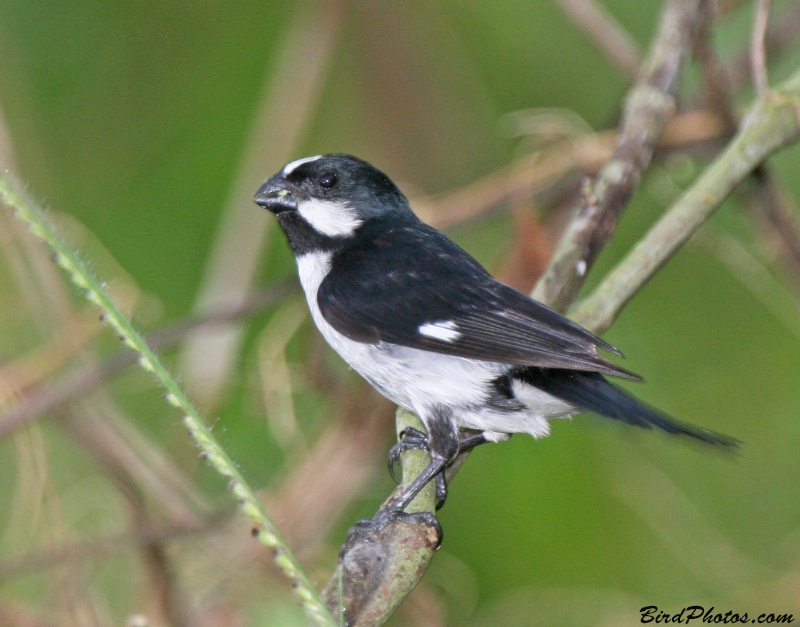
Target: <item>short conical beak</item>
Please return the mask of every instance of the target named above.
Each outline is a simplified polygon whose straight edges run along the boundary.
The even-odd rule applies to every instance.
[[[283,177],[278,175],[265,182],[257,191],[254,197],[254,202],[258,205],[276,214],[286,211],[297,211],[297,200],[288,188],[287,183]]]

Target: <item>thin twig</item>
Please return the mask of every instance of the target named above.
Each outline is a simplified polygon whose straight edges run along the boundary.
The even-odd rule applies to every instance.
[[[782,262],[788,270],[796,287],[800,290],[800,226],[790,201],[771,172],[766,164],[760,164],[754,171],[755,186],[745,187],[742,191],[761,236],[772,250],[777,250]],[[705,88],[708,94],[709,105],[719,112],[731,136],[735,134],[740,124],[733,106],[733,99],[730,81],[726,71],[713,49],[711,38],[711,22],[708,21],[699,35],[695,52],[701,67]]]
[[[5,581],[42,570],[53,568],[67,562],[79,562],[92,559],[99,559],[137,548],[142,545],[154,542],[165,542],[181,537],[214,532],[224,523],[230,519],[229,515],[220,513],[198,522],[197,526],[169,526],[151,527],[147,529],[134,529],[102,538],[45,548],[38,552],[4,559],[0,563],[0,581]]]
[[[42,384],[42,382],[61,370],[65,364],[81,353],[85,346],[104,328],[95,321],[86,322],[73,317],[52,331],[52,336],[47,343],[40,345],[21,356],[0,365],[0,378],[5,383],[0,391],[0,407],[5,407],[14,401],[17,397]]]
[[[763,238],[771,249],[776,251],[782,263],[788,271],[796,289],[800,290],[800,226],[796,212],[790,199],[766,165],[762,165],[754,171],[756,185],[749,195],[751,214],[760,230]]]
[[[477,181],[432,202],[412,197],[413,210],[427,222],[439,228],[449,227],[475,219],[494,209],[528,200],[553,188],[566,178],[576,174],[592,175],[611,159],[618,136],[617,130],[608,130],[562,142],[540,153],[528,154]],[[659,150],[685,149],[721,138],[726,131],[718,115],[708,110],[698,110],[678,115],[667,123],[658,145]]]
[[[97,395],[90,400],[59,412],[60,423],[68,434],[78,440],[91,455],[104,466],[106,471],[125,495],[135,494],[143,500],[156,503],[158,513],[174,526],[195,526],[212,508],[169,459],[152,450],[143,453],[142,440],[152,449],[152,445],[139,433],[131,433],[134,428],[129,424],[126,434],[119,432],[112,424],[124,421],[113,404],[101,395]]]
[[[756,10],[751,41],[751,68],[753,80],[758,96],[762,97],[768,92],[769,88],[768,76],[766,62],[765,42],[769,19],[771,0],[756,0]]]
[[[637,78],[641,62],[641,53],[638,45],[630,34],[614,17],[607,9],[593,0],[557,0],[558,4],[577,26],[590,36],[607,58],[622,70],[629,79],[633,80]]]
[[[800,71],[781,86],[758,100],[747,115],[739,132],[723,153],[711,164],[694,184],[605,279],[595,291],[573,311],[573,318],[579,323],[599,334],[609,327],[622,309],[641,288],[693,234],[736,187],[773,153],[797,140],[800,135]]]
[[[706,16],[701,22],[700,28],[696,39],[694,53],[700,67],[703,79],[703,86],[706,92],[707,106],[720,116],[725,126],[726,139],[732,137],[738,129],[739,121],[733,106],[732,89],[731,81],[723,64],[714,49],[712,30],[714,22],[713,5],[709,4],[705,6]]]
[[[789,50],[794,48],[800,34],[800,2],[788,2],[779,11],[777,6],[772,18],[769,23],[765,38],[765,56],[774,60]],[[752,77],[752,59],[750,41],[737,54],[734,61],[729,65],[729,73],[732,86],[737,90],[748,84]]]
[[[172,561],[169,557],[165,541],[158,539],[141,544],[140,551],[148,573],[153,597],[156,601],[159,612],[166,620],[170,627],[190,627],[197,623],[192,618],[192,611],[172,566]],[[133,514],[133,524],[136,529],[147,530],[152,524],[143,502],[139,499],[131,503]]]
[[[637,187],[642,174],[649,164],[665,123],[675,110],[675,97],[681,73],[692,47],[701,19],[705,17],[705,0],[669,0],[663,10],[656,39],[647,59],[641,80],[632,88],[625,102],[622,126],[613,157],[601,171],[594,183],[585,193],[577,214],[562,238],[551,264],[532,294],[539,301],[548,303],[557,310],[564,310],[576,297],[588,272],[602,249],[612,236],[618,219]]]

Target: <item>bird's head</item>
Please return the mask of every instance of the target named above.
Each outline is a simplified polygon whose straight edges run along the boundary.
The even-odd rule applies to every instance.
[[[299,159],[288,164],[259,188],[254,198],[254,202],[275,214],[295,253],[300,254],[314,250],[335,248],[343,242],[354,237],[367,224],[380,220],[396,223],[416,219],[410,209],[407,199],[387,176],[369,164],[353,156],[342,154],[329,154]]]

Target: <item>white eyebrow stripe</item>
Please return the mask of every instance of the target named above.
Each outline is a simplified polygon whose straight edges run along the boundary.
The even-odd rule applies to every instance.
[[[313,162],[321,158],[323,155],[317,155],[317,156],[302,158],[291,162],[284,167],[283,172],[284,177],[288,176],[297,168],[305,163]]]
[[[349,207],[347,203],[312,199],[298,203],[298,212],[314,229],[323,234],[331,237],[352,235],[355,230],[364,222],[357,217],[353,209]]]
[[[422,335],[448,342],[456,341],[462,334],[456,329],[457,325],[453,320],[448,321],[442,321],[430,323],[425,323],[418,328],[418,332]]]

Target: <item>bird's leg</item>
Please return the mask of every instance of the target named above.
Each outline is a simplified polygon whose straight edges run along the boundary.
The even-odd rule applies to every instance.
[[[395,472],[395,466],[400,460],[401,455],[406,452],[412,450],[421,450],[431,456],[431,450],[427,435],[416,429],[410,427],[403,430],[400,434],[401,440],[390,449],[388,462],[389,472],[396,483],[401,483]],[[436,492],[437,502],[436,509],[439,509],[445,502],[447,494],[447,485],[444,470],[435,475],[436,485]]]
[[[395,464],[399,462],[402,454],[410,450],[421,450],[434,457],[431,448],[428,436],[419,430],[409,427],[400,433],[401,440],[390,449],[388,465],[390,474],[396,483],[401,483],[395,472]],[[435,476],[436,484],[436,510],[440,509],[445,503],[447,496],[447,482],[445,474],[445,467],[455,459],[454,455]],[[482,433],[477,433],[458,440],[458,450],[456,454],[471,450],[476,447],[487,442]]]
[[[470,451],[474,448],[480,445],[488,442],[481,432],[462,438],[457,441],[458,447],[457,453],[448,461],[443,469],[436,476],[436,509],[439,510],[445,503],[448,493],[446,469],[455,459],[459,454]]]
[[[400,482],[395,472],[394,465],[400,462],[401,455],[406,452],[412,450],[420,450],[430,454],[430,448],[428,442],[428,438],[426,434],[409,426],[400,433],[400,441],[391,448],[389,453],[388,462],[389,473],[395,482],[399,484]]]
[[[460,439],[458,443],[459,449],[459,453],[470,451],[480,445],[487,443],[489,441],[484,437],[483,433],[477,433]]]
[[[393,448],[390,454],[390,463],[397,447],[406,450],[413,448],[419,448],[426,451],[431,457],[431,462],[415,480],[382,512],[381,516],[402,512],[407,505],[415,498],[428,482],[435,478],[437,483],[436,495],[437,499],[437,510],[446,499],[447,491],[446,482],[443,471],[446,467],[459,454],[459,443],[457,429],[450,416],[450,410],[440,407],[433,415],[428,417],[427,424],[429,431],[427,438],[420,432],[412,429],[405,430],[403,440]],[[404,448],[402,443],[411,435],[411,441]],[[397,456],[404,450],[398,450]]]
[[[431,462],[397,498],[382,512],[381,516],[385,515],[390,516],[402,512],[428,483],[435,478],[437,479],[437,502],[440,496],[438,486],[438,479],[448,462],[448,460],[440,457],[435,457]]]
[[[343,548],[343,554],[360,543],[374,542],[375,534],[383,534],[388,526],[400,522],[415,519],[436,529],[438,542],[441,542],[441,527],[432,512],[405,513],[404,510],[431,480],[436,479],[436,509],[442,506],[447,495],[447,489],[444,470],[462,451],[470,449],[486,441],[481,435],[475,435],[459,440],[458,431],[450,416],[451,412],[444,408],[440,408],[433,417],[428,417],[427,424],[429,431],[428,436],[415,429],[406,429],[401,434],[401,441],[390,451],[390,473],[392,461],[397,461],[401,453],[414,449],[422,449],[431,456],[431,462],[397,498],[391,502],[372,519],[359,521],[351,530]]]
[[[441,528],[432,512],[405,513],[404,510],[430,481],[435,478],[437,482],[437,501],[443,502],[442,493],[446,496],[446,485],[444,481],[444,468],[458,453],[458,439],[454,434],[451,445],[447,446],[448,439],[441,446],[435,445],[433,439],[423,437],[421,448],[430,454],[432,461],[397,498],[392,501],[372,519],[359,521],[350,531],[342,552],[344,553],[357,544],[365,542],[369,543],[376,533],[380,535],[390,525],[403,521],[416,519],[436,529],[439,543],[442,537]],[[419,439],[412,434],[412,444],[419,444]],[[418,446],[410,446],[404,450],[410,450]],[[412,430],[421,435],[420,431]]]

